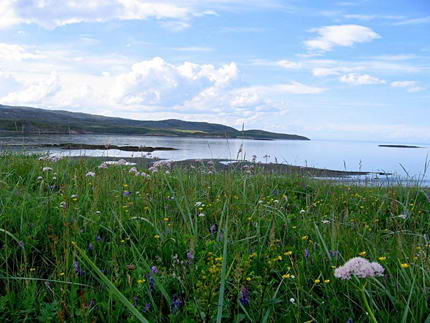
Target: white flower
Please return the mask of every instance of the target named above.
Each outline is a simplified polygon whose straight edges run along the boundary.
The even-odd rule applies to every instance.
[[[43,177],[42,176],[38,176],[37,179],[39,181],[43,180]]]
[[[50,167],[43,167],[42,170],[44,172],[52,171],[53,169]]]
[[[294,298],[290,298],[290,303],[294,304],[295,303],[295,299]]]
[[[101,211],[96,210],[98,211],[94,212],[99,215],[100,213],[101,215]]]
[[[197,216],[201,217],[205,217],[205,214],[203,213],[201,213]]]
[[[328,220],[322,220],[321,222],[324,224],[328,224],[331,222]]]
[[[96,175],[95,172],[87,172],[85,176],[88,177],[94,177]]]
[[[63,201],[64,202],[60,202],[59,207],[62,208],[66,208],[67,207],[67,203]]]
[[[306,212],[304,209],[300,210],[299,214],[300,213],[301,214],[305,214]]]
[[[77,198],[78,196],[76,194],[72,194],[71,196],[72,200],[73,198]]]
[[[102,164],[97,167],[100,169],[107,169],[108,168],[108,164],[105,162],[102,163]]]
[[[383,276],[384,269],[379,263],[375,262],[370,262],[366,259],[361,257],[354,257],[346,262],[343,266],[338,267],[335,271],[334,276],[337,278],[350,280],[352,275],[361,278],[365,278],[372,277]]]
[[[136,173],[134,174],[138,173],[138,171],[136,167],[132,167],[129,171],[129,173]]]
[[[402,219],[407,219],[408,215],[406,214],[400,214],[398,217]]]
[[[196,202],[195,205],[195,207],[199,207],[204,206],[203,202]]]

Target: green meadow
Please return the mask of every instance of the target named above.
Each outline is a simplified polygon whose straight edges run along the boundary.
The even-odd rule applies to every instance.
[[[37,156],[5,154],[0,156],[0,322],[325,322],[430,322],[430,279],[429,262],[430,202],[428,192],[419,187],[365,187],[357,185],[335,184],[301,176],[268,173],[257,166],[227,171],[216,171],[207,162],[192,168],[170,168],[165,164],[150,170],[138,167],[115,165],[99,168],[100,161],[93,159],[39,160]],[[379,264],[385,269],[382,277],[339,279],[334,276],[334,270],[353,257],[362,257]]]

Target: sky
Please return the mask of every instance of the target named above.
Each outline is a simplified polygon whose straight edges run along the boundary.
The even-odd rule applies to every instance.
[[[56,109],[145,120],[177,119],[220,123],[240,128],[300,134],[315,139],[367,140],[397,142],[430,142],[430,0],[356,0],[352,1],[308,0],[20,0],[0,0],[0,104]]]

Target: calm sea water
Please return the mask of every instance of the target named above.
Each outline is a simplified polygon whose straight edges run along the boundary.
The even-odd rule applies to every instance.
[[[229,139],[212,139],[138,136],[100,135],[51,135],[29,136],[4,136],[0,137],[0,149],[5,149],[5,145],[18,144],[64,143],[71,142],[76,143],[145,146],[159,146],[176,148],[176,151],[156,151],[151,155],[164,159],[175,160],[217,158],[226,159],[252,159],[252,155],[256,155],[259,162],[274,162],[339,170],[381,172],[391,172],[402,178],[424,179],[427,183],[430,179],[430,170],[424,171],[430,162],[430,144],[416,144],[424,148],[415,149],[378,147],[378,144],[391,144],[386,142],[332,141],[323,140],[297,141],[278,140],[272,141]],[[51,154],[70,156],[82,155],[90,156],[129,157],[139,157],[147,153],[126,152],[117,150],[104,151],[100,150],[76,150],[72,151],[58,150],[50,150]],[[36,152],[46,152],[46,149],[26,149],[27,151]]]

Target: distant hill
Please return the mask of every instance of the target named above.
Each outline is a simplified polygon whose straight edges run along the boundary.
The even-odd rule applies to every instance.
[[[276,133],[259,130],[250,130],[240,131],[234,128],[220,124],[209,123],[205,122],[192,122],[173,119],[157,121],[143,121],[120,118],[108,117],[96,115],[58,110],[50,110],[26,107],[21,107],[0,105],[0,132],[7,133],[42,134],[65,134],[69,133],[76,134],[134,134],[168,136],[245,138],[267,140],[276,139],[299,140],[308,140],[310,139],[299,135]]]

